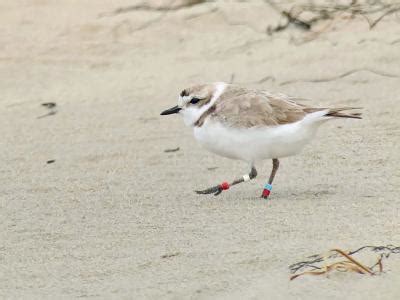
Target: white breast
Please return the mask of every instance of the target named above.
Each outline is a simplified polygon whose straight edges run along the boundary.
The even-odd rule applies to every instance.
[[[315,135],[318,125],[314,123],[310,124],[304,121],[304,120],[290,124],[280,125],[272,127],[239,129],[226,126],[218,122],[207,119],[202,127],[194,127],[194,136],[200,144],[210,151],[222,156],[234,159],[238,159],[250,162],[254,162],[265,159],[279,158],[294,155],[300,152],[302,149]]]

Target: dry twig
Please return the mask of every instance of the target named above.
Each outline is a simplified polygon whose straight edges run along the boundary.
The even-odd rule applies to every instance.
[[[385,77],[396,78],[400,77],[400,75],[397,75],[371,69],[367,68],[359,68],[357,69],[351,70],[339,75],[325,78],[313,79],[309,79],[293,80],[285,81],[280,83],[281,86],[298,82],[311,82],[316,83],[333,81],[339,79],[344,78],[353,74],[360,72],[366,72],[374,74]]]
[[[293,275],[289,278],[292,280],[300,276],[308,274],[311,275],[317,275],[326,274],[334,270],[343,272],[350,271],[356,272],[362,274],[368,274],[373,275],[381,273],[383,271],[382,258],[389,258],[391,254],[400,254],[400,246],[386,245],[388,246],[372,246],[368,245],[359,248],[353,251],[346,252],[339,249],[330,250],[326,255],[319,255],[319,254],[310,256],[307,260],[296,263],[289,266],[289,270]],[[370,267],[366,266],[353,257],[353,255],[368,251],[376,253],[380,256],[379,257],[376,263]],[[330,260],[340,258],[338,257],[343,257],[347,260],[338,261],[328,264],[326,263]],[[321,266],[322,262],[326,265]]]
[[[357,16],[363,16],[367,21],[371,30],[382,20],[387,16],[396,13],[400,11],[400,3],[392,3],[388,4],[380,1],[376,1],[371,4],[361,4],[356,0],[354,0],[347,5],[338,4],[326,5],[295,5],[288,11],[279,8],[275,3],[265,0],[268,4],[281,14],[286,20],[286,24],[268,28],[267,31],[270,34],[284,30],[291,24],[295,25],[298,28],[308,31],[312,29],[313,25],[323,20],[333,20],[343,13],[349,13],[351,20]],[[308,20],[303,18],[304,13],[312,13],[316,16]],[[382,13],[379,17],[373,20],[371,16],[378,13]]]
[[[380,255],[377,261],[373,266],[369,267],[365,265],[351,256],[351,252],[347,253],[340,249],[333,249],[329,252],[334,252],[347,259],[342,261],[326,264],[323,268],[319,267],[313,266],[314,270],[306,271],[291,276],[290,279],[291,281],[300,276],[307,275],[321,275],[326,274],[334,270],[341,272],[355,272],[361,274],[377,275],[383,271],[382,260],[384,256],[383,254]],[[322,258],[325,263],[329,258],[335,257],[333,256],[328,256],[327,258]],[[378,271],[374,271],[375,266],[379,266]]]

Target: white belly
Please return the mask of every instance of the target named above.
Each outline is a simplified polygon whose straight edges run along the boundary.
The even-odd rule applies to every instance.
[[[265,159],[279,158],[294,155],[300,152],[305,145],[310,142],[315,135],[318,126],[305,124],[301,121],[295,123],[264,128],[255,128],[241,129],[231,128],[208,119],[201,127],[194,127],[194,135],[197,141],[204,147],[210,151],[222,156],[234,159],[238,159],[250,162],[254,162]]]

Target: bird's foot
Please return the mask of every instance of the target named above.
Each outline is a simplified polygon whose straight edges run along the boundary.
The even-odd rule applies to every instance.
[[[198,194],[214,194],[215,196],[219,195],[222,191],[222,190],[219,185],[218,186],[214,186],[206,189],[204,190],[196,190],[195,192]]]
[[[270,194],[272,189],[272,185],[270,184],[265,184],[261,197],[261,198],[265,199],[269,199],[268,198]]]
[[[198,194],[213,194],[216,196],[220,194],[223,190],[225,190],[229,189],[229,185],[227,182],[223,182],[222,184],[208,188],[204,190],[194,191]]]

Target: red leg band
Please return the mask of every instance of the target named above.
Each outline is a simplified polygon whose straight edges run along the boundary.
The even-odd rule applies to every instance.
[[[267,189],[264,189],[262,193],[263,198],[264,197],[268,197],[269,196],[271,191]]]
[[[229,188],[230,187],[228,182],[224,182],[220,184],[220,188],[223,190],[228,190]]]

